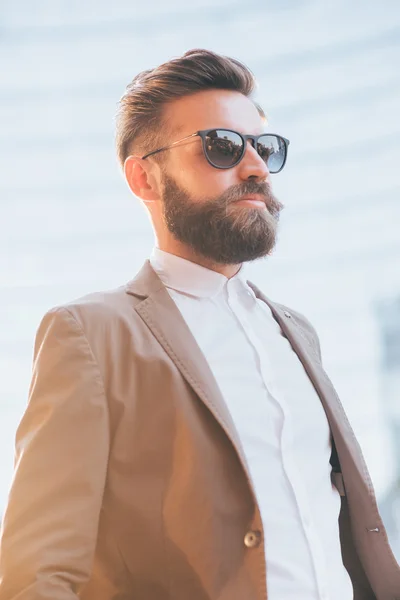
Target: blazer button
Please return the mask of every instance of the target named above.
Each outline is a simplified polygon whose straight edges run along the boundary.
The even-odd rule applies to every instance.
[[[261,532],[257,530],[253,530],[248,532],[247,532],[244,538],[244,543],[246,547],[251,548],[255,548],[259,546],[261,541]]]

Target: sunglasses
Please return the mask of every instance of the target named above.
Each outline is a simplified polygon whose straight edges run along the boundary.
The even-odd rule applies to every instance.
[[[270,173],[274,174],[280,172],[286,163],[289,140],[276,134],[246,135],[240,133],[233,130],[225,129],[213,129],[198,131],[175,142],[146,154],[142,159],[146,159],[150,156],[171,148],[183,141],[197,136],[201,138],[204,155],[210,165],[218,169],[227,169],[232,168],[239,164],[245,154],[247,141],[250,140],[254,148],[265,163]]]

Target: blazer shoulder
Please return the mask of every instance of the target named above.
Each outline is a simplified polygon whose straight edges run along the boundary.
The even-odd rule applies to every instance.
[[[135,315],[134,305],[139,301],[127,293],[127,283],[116,288],[100,291],[91,292],[82,296],[57,305],[49,309],[46,313],[45,318],[56,313],[67,314],[79,325],[82,330],[86,331],[96,328],[101,328],[105,326],[109,323],[115,323],[125,319],[128,314],[132,320]]]

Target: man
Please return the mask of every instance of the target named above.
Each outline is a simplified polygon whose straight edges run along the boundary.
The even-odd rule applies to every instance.
[[[289,141],[267,131],[264,114],[251,98],[255,82],[250,71],[238,61],[203,50],[195,50],[136,77],[121,100],[117,136],[118,153],[129,187],[148,209],[157,242],[150,259],[132,281],[114,291],[95,293],[47,312],[38,330],[29,403],[17,434],[16,469],[2,531],[0,600],[266,600],[393,600],[400,597],[400,572],[389,546],[364,460],[337,395],[322,367],[317,334],[304,317],[267,299],[253,284],[247,282],[242,264],[272,254],[281,205],[271,192],[271,175],[284,168]]]

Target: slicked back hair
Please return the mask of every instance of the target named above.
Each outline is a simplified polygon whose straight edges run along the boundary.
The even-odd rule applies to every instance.
[[[176,99],[202,91],[214,89],[238,91],[251,99],[257,84],[253,74],[245,65],[233,58],[226,57],[205,49],[195,49],[187,52],[182,56],[164,63],[157,67],[140,72],[128,86],[119,103],[116,121],[116,142],[118,159],[122,166],[131,153],[145,154],[166,143],[166,128],[163,122],[163,110],[166,104]],[[265,119],[265,114],[259,105],[253,101],[261,117]]]

